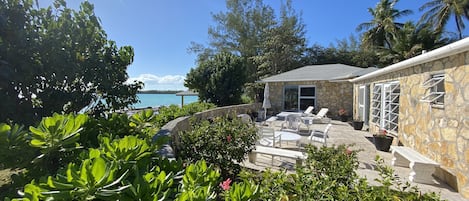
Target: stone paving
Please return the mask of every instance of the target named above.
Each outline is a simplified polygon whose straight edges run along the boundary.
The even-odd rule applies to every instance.
[[[375,160],[376,155],[378,155],[385,160],[385,164],[391,166],[391,162],[392,156],[390,152],[377,151],[372,142],[372,135],[366,131],[356,131],[349,123],[332,120],[332,127],[329,133],[328,146],[343,144],[354,144],[353,149],[361,149],[362,151],[357,155],[360,163],[357,171],[360,176],[367,178],[371,184],[379,184],[374,179],[379,177],[378,173],[374,168],[376,163]],[[287,169],[287,171],[294,171],[295,160],[276,157],[275,156],[273,166],[272,164],[271,156],[258,154],[256,165],[248,162],[247,157],[243,165],[246,167],[258,170],[263,170],[267,168],[276,169]],[[434,184],[427,184],[411,183],[418,187],[423,192],[435,192],[440,193],[442,199],[459,201],[469,201],[469,199],[465,199],[456,191],[446,184],[435,178],[434,180]],[[403,181],[408,181],[409,168],[393,166],[396,176],[400,178]],[[297,143],[292,142],[288,143],[283,143],[281,148],[293,149],[297,149],[296,144]],[[313,124],[312,129],[323,130],[326,124]],[[276,121],[269,125],[277,129],[281,123],[280,121]],[[301,141],[307,142],[307,136],[302,136]]]

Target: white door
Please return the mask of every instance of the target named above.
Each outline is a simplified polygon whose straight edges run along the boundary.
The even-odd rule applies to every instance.
[[[369,88],[368,90],[369,85],[361,85],[363,86],[359,86],[358,103],[358,116],[359,120],[364,121],[367,126],[368,124],[369,116],[368,112],[369,114]]]

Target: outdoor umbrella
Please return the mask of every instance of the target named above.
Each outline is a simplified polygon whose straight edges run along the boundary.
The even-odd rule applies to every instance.
[[[264,110],[264,119],[266,119],[266,113],[268,108],[271,108],[271,104],[269,98],[269,84],[267,83],[265,84],[264,93],[264,97],[263,101],[262,108],[264,108],[265,112]]]

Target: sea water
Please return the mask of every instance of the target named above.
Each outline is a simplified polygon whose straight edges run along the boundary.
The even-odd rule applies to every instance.
[[[137,103],[133,105],[136,108],[157,107],[162,106],[167,106],[173,104],[177,105],[181,105],[181,96],[177,96],[174,94],[137,94],[137,96],[141,103]],[[184,96],[184,104],[188,104],[190,103],[197,102],[199,97],[195,96]]]

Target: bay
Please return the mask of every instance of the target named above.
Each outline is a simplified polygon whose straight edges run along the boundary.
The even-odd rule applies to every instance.
[[[168,106],[172,104],[179,105],[180,107],[181,103],[181,96],[177,96],[174,94],[137,94],[137,96],[140,101],[140,103],[133,104],[133,107],[138,108],[156,107],[163,106]],[[195,96],[184,96],[184,104],[188,104],[190,103],[197,102],[199,97]]]

